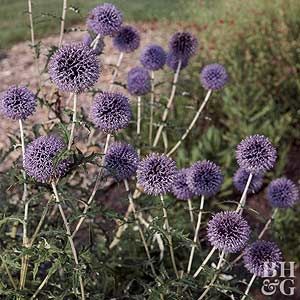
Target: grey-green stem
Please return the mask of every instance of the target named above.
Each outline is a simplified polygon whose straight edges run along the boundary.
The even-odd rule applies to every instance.
[[[79,220],[74,231],[73,231],[72,235],[73,239],[74,237],[80,228],[86,217],[86,214],[93,200],[101,182],[102,181],[104,172],[105,156],[106,155],[109,144],[109,143],[111,136],[110,134],[107,134],[104,150],[101,161],[101,166],[97,175],[93,190],[85,206],[83,213],[83,215]]]
[[[167,106],[166,107],[163,113],[161,123],[162,123],[159,127],[156,134],[153,145],[153,147],[156,147],[158,143],[164,127],[169,113],[169,111],[173,103],[173,101],[175,97],[177,84],[182,63],[181,60],[179,60],[178,65],[176,71],[174,75],[172,86],[171,94],[168,100]]]
[[[219,271],[222,265],[223,260],[225,253],[226,252],[222,251],[216,268],[214,277],[213,278],[207,287],[198,299],[198,300],[202,300],[206,295],[209,291],[218,277],[219,273],[218,271]]]
[[[168,218],[167,210],[165,206],[163,195],[160,195],[160,198],[162,206],[163,212],[163,216],[165,221],[164,223],[166,227],[167,232],[167,236],[169,248],[170,252],[171,260],[176,278],[179,279],[179,276],[175,260],[175,259],[172,236]]]
[[[189,274],[191,270],[192,266],[193,259],[196,246],[197,240],[199,234],[199,230],[201,225],[202,214],[204,205],[204,197],[202,194],[201,198],[200,205],[197,222],[196,229],[194,235],[193,243],[190,254],[188,266],[187,270],[187,274]]]
[[[247,286],[246,290],[242,298],[241,299],[241,300],[245,300],[249,293],[250,289],[254,282],[256,278],[256,275],[253,275],[250,281]]]
[[[254,174],[250,173],[245,187],[241,197],[237,208],[236,211],[237,212],[241,214],[242,214],[244,207],[246,203],[247,194],[249,187],[251,183],[252,177],[253,179],[253,175]]]
[[[76,126],[77,114],[77,95],[78,94],[74,93],[73,102],[73,109],[72,122],[70,135],[69,140],[68,146],[68,150],[70,150],[73,143],[75,127]]]
[[[77,252],[74,244],[73,239],[71,235],[71,231],[66,217],[60,201],[55,182],[52,181],[51,184],[56,201],[58,207],[62,218],[68,239],[76,266],[76,270],[74,271],[78,272],[79,263],[78,258]],[[85,300],[85,294],[83,281],[82,277],[80,273],[78,273],[79,283],[80,283],[81,297],[82,300]]]
[[[112,78],[110,82],[109,89],[109,91],[111,91],[115,82],[115,80],[116,80],[119,69],[124,56],[124,53],[122,52],[120,52],[117,62],[117,63],[113,71]]]
[[[167,154],[167,156],[169,156],[173,154],[180,146],[182,143],[186,138],[187,137],[194,126],[199,118],[201,113],[205,107],[209,99],[212,92],[212,90],[209,90],[207,93],[205,98],[198,110],[190,124],[183,135],[181,137],[177,143],[175,145]]]
[[[154,71],[151,71],[150,76],[151,74],[151,90],[150,107],[150,114],[149,131],[149,143],[150,147],[152,145],[153,133],[153,123],[154,109],[155,91],[155,82]]]

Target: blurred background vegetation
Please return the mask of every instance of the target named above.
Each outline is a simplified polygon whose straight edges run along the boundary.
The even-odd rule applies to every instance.
[[[271,179],[284,175],[299,183],[300,155],[300,27],[300,0],[294,0],[152,0],[119,0],[110,2],[117,4],[124,13],[127,22],[178,22],[178,28],[191,27],[195,30],[200,41],[200,49],[198,57],[194,59],[189,67],[183,71],[179,83],[178,94],[172,115],[167,125],[169,145],[173,145],[181,135],[192,118],[195,111],[195,105],[199,106],[205,94],[199,83],[199,71],[205,64],[217,61],[225,65],[230,75],[230,83],[222,92],[214,93],[206,109],[205,114],[177,153],[177,159],[181,167],[187,166],[198,159],[211,159],[223,166],[226,180],[218,201],[213,200],[208,203],[206,209],[224,208],[224,201],[238,198],[231,186],[231,179],[236,167],[234,152],[236,146],[244,136],[256,133],[265,134],[278,146],[279,157],[276,169],[266,176],[265,187]],[[23,0],[0,0],[0,49],[8,49],[16,43],[30,38],[28,26],[27,2]],[[300,228],[300,208],[299,204],[294,208],[280,213],[275,222],[272,237],[280,244],[287,260],[300,262],[300,235],[294,228]],[[59,32],[59,22],[62,4],[62,0],[33,0],[34,21],[38,38]],[[103,1],[87,0],[70,0],[67,18],[67,29],[82,23],[90,9]],[[180,231],[187,225],[181,203],[176,203],[171,223]],[[270,211],[262,192],[252,200],[255,209],[262,210],[265,218]],[[124,252],[131,252],[132,233],[127,231],[126,236],[127,244],[122,244]],[[185,247],[185,240],[178,234],[178,245]],[[144,197],[145,206],[151,206],[151,200]],[[144,140],[149,140],[145,135]],[[167,100],[163,98],[162,103]]]

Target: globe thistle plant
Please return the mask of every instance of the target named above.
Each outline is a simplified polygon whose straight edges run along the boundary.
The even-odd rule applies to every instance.
[[[220,189],[223,182],[223,176],[220,167],[214,163],[210,161],[199,161],[194,163],[190,169],[187,175],[187,183],[191,191],[196,195],[202,195],[208,197],[215,195]]]
[[[97,41],[95,48],[93,48],[93,52],[94,51],[96,55],[98,55],[102,54],[103,51],[105,46],[103,38],[98,38]],[[83,37],[82,42],[85,46],[90,47],[91,47],[92,44],[94,40],[91,36],[90,34],[85,34]]]
[[[121,12],[117,7],[112,4],[108,3],[103,4],[98,6],[91,10],[87,19],[87,24],[88,28],[97,34],[101,36],[112,36],[117,33],[120,29],[123,21],[123,16]]]
[[[48,69],[51,80],[53,81],[60,90],[75,93],[81,93],[90,88],[97,82],[100,72],[100,65],[97,57],[94,51],[89,47],[81,43],[76,44],[72,44],[61,47],[53,54],[50,60]]]
[[[170,51],[177,59],[182,60],[188,59],[195,54],[198,46],[198,42],[197,40],[191,33],[187,32],[176,32],[172,37],[169,43],[169,49]]]
[[[128,72],[127,81],[127,86],[129,93],[133,95],[140,96],[147,94],[151,89],[151,79],[149,73],[146,68],[140,67],[135,67]]]
[[[109,174],[113,176],[117,181],[121,181],[129,178],[135,175],[137,167],[139,160],[138,155],[135,149],[131,145],[124,143],[119,142],[115,142],[109,146],[108,150],[105,157],[105,167]]]
[[[189,172],[189,168],[185,168],[178,171],[176,178],[172,186],[172,193],[177,199],[182,200],[187,200],[193,198],[194,195],[190,189],[187,183],[187,175]]]
[[[166,65],[175,72],[178,68],[178,65],[180,60],[171,52],[169,52],[166,57]],[[181,58],[181,62],[180,71],[188,66],[189,59],[187,58],[183,58],[182,60]]]
[[[218,249],[227,253],[235,253],[243,249],[249,239],[251,231],[249,226],[246,220],[239,214],[231,211],[217,213],[209,222],[208,221],[207,230],[208,239],[213,246]]]
[[[22,86],[18,87],[19,86],[10,86],[7,90],[0,94],[0,108],[2,113],[8,118],[16,120],[24,120],[33,114],[36,108],[37,102],[36,96],[27,88]]]
[[[117,50],[121,52],[128,53],[135,51],[140,45],[140,35],[136,29],[134,27],[130,26],[123,26],[121,28],[113,39],[113,45]]]
[[[299,190],[295,183],[292,181],[286,178],[280,178],[272,181],[269,185],[267,189],[267,198],[272,207],[279,208],[288,208],[293,206],[299,199]]]
[[[24,159],[23,164],[25,171],[29,176],[33,177],[36,181],[44,183],[56,179],[65,175],[68,170],[70,166],[70,160],[66,159],[60,161],[56,163],[55,159],[61,152],[65,147],[63,140],[59,137],[52,135],[47,136],[42,136],[36,139],[26,146]]]
[[[251,173],[263,173],[269,170],[274,167],[275,161],[276,163],[277,154],[276,150],[271,143],[265,136],[256,134],[257,135],[250,136],[243,140],[237,147],[236,153],[237,161],[240,167],[246,170]]]
[[[128,97],[120,93],[112,92],[106,92],[104,91],[95,96],[91,109],[90,115],[91,119],[95,126],[99,128],[105,132],[110,134],[127,127],[131,119],[132,115],[131,109]]]
[[[146,46],[143,50],[140,57],[141,64],[147,69],[152,71],[156,71],[160,69],[162,69],[166,62],[166,53],[162,47],[158,45],[154,44],[153,44]]]
[[[145,158],[139,163],[137,171],[137,183],[143,188],[145,193],[151,195],[157,196],[158,195],[163,195],[171,191],[177,175],[177,170],[175,161],[168,157],[157,153],[152,153]]]
[[[216,64],[212,64],[205,66],[201,72],[200,76],[200,80],[202,84],[202,85],[206,90],[210,90],[214,91],[222,89],[228,81],[228,75],[226,69],[222,65],[215,63]]]
[[[259,277],[266,277],[271,275],[275,270],[279,268],[279,263],[282,259],[282,255],[280,250],[278,246],[274,243],[269,241],[260,240],[253,243],[248,247],[246,249],[243,256],[245,268],[251,273]]]
[[[233,178],[233,182],[234,186],[239,192],[243,193],[244,190],[246,186],[250,173],[250,172],[241,168],[239,168],[235,173]],[[263,183],[263,176],[260,174],[254,174],[250,183],[247,193],[255,193],[259,191],[262,187]]]

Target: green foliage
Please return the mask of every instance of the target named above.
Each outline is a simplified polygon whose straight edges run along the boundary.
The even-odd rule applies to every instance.
[[[186,70],[181,73],[177,92],[176,101],[166,125],[169,148],[176,143],[185,130],[206,95],[199,83],[199,69],[207,63],[218,61],[226,66],[230,75],[230,84],[222,91],[213,93],[200,119],[175,155],[179,167],[186,167],[197,160],[210,159],[222,166],[225,178],[222,190],[215,198],[206,200],[199,237],[201,244],[196,246],[193,270],[201,264],[211,249],[206,240],[206,223],[214,211],[230,208],[239,197],[232,190],[232,176],[237,167],[235,160],[235,148],[242,138],[253,133],[265,134],[278,146],[279,156],[276,169],[266,175],[265,183],[285,173],[290,148],[299,137],[300,86],[299,75],[299,36],[300,23],[298,17],[300,6],[294,1],[249,1],[241,8],[239,0],[221,1],[120,1],[114,1],[124,10],[126,18],[137,21],[165,19],[195,21],[200,27],[207,24],[208,30],[201,33],[201,53]],[[0,232],[1,248],[0,299],[30,299],[46,277],[47,283],[39,292],[38,299],[79,299],[79,275],[83,276],[87,299],[162,299],[197,299],[202,288],[216,273],[209,263],[197,279],[185,273],[181,279],[175,279],[168,250],[168,236],[159,199],[142,194],[136,201],[139,214],[143,212],[145,235],[155,269],[160,278],[153,278],[133,216],[123,217],[128,205],[127,195],[121,184],[113,184],[106,177],[96,194],[95,201],[85,215],[89,221],[84,223],[74,240],[79,255],[79,265],[75,267],[71,249],[49,184],[40,184],[27,177],[29,209],[28,234],[32,238],[41,218],[45,218],[31,247],[22,247],[22,230],[24,205],[21,201],[24,179],[20,171],[21,161],[17,159],[7,171],[0,173]],[[70,225],[74,229],[92,192],[96,169],[100,168],[102,154],[98,150],[86,153],[74,146],[72,151],[64,151],[55,158],[55,164],[66,157],[72,160],[72,169],[58,184],[58,192]],[[169,196],[165,200],[170,221],[176,260],[179,270],[186,270],[190,250],[193,243],[193,232],[186,203]],[[279,244],[288,260],[299,261],[300,253],[300,241],[298,233],[293,229],[299,227],[299,207],[279,212],[272,227],[272,235]],[[26,1],[3,1],[0,16],[9,16],[16,12],[15,18],[6,18],[0,38],[6,48],[17,40],[28,37],[28,29],[19,22],[27,23]],[[214,299],[227,299],[232,292],[237,297],[245,289],[240,283],[241,279],[249,280],[249,276],[241,263],[231,266],[232,257],[226,256],[227,271],[216,283],[209,294]],[[61,121],[49,130],[49,126],[37,124],[32,128],[34,136],[52,132],[58,134],[68,141],[71,111],[60,107],[61,95],[57,91],[52,102],[47,101],[38,90],[39,104]],[[58,29],[61,1],[34,2],[34,15],[38,36]],[[118,133],[115,138],[125,140],[142,148],[142,155],[152,150],[148,142],[149,112],[148,97],[143,97],[143,135],[139,141],[135,136],[136,125],[133,121],[128,130]],[[68,27],[82,19],[97,1],[70,1],[67,21]],[[162,110],[168,101],[169,85],[172,76],[171,72],[156,87],[161,94],[160,102],[155,104],[155,130],[159,124]],[[20,276],[21,260],[26,255],[29,259],[28,273],[25,287],[22,291],[14,289],[6,270],[6,266],[18,286]],[[79,114],[77,128],[85,138],[91,131],[92,125],[83,109]],[[10,136],[10,147],[0,150],[0,163],[4,162],[19,146],[19,137]],[[109,248],[117,229],[116,224],[128,226],[117,246]],[[259,211],[248,209],[260,221],[265,222]],[[198,214],[199,198],[193,201],[194,215]],[[215,253],[210,262],[217,262],[219,253]],[[156,151],[165,151],[162,141]],[[49,49],[48,59],[56,48]],[[89,91],[93,96],[98,89]],[[165,245],[162,253],[160,241]],[[40,54],[38,44],[35,53]],[[124,87],[124,83],[120,82],[118,87]]]

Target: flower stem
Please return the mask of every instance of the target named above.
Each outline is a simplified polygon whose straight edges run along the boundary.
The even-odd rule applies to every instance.
[[[79,263],[78,258],[77,252],[72,238],[70,228],[66,217],[59,198],[55,182],[52,181],[51,184],[56,201],[58,207],[62,218],[64,223],[65,228],[71,248],[76,267],[76,270],[74,271],[78,272]],[[81,295],[81,299],[84,300],[85,300],[85,294],[83,281],[82,277],[80,273],[78,273],[79,283],[80,283]]]
[[[167,237],[170,253],[172,263],[175,274],[177,279],[179,279],[179,276],[175,260],[172,237],[171,233],[171,229],[169,225],[168,216],[164,201],[163,195],[160,195],[161,205],[162,203],[163,214],[164,220],[165,218],[165,222],[167,233]]]
[[[179,75],[181,68],[182,63],[181,60],[179,60],[178,65],[176,71],[174,75],[172,86],[171,94],[168,100],[167,106],[166,107],[163,113],[162,118],[162,123],[159,127],[156,134],[153,145],[153,147],[156,147],[158,143],[164,127],[164,124],[167,119],[171,106],[172,106],[176,91]]]
[[[260,233],[259,232],[258,238],[259,240],[262,239],[263,236],[268,229],[270,225],[274,219],[276,215],[278,212],[278,208],[277,208],[273,211],[272,215],[266,223],[264,227]],[[233,266],[234,265],[242,259],[243,255],[243,253],[241,253],[238,257],[233,260],[233,261],[229,264]]]
[[[242,298],[241,299],[241,300],[245,300],[249,293],[250,289],[256,278],[256,275],[254,274],[251,279],[247,286],[246,290]]]
[[[194,231],[195,229],[195,225],[193,211],[192,203],[191,199],[188,199],[188,207],[190,218],[191,224]]]
[[[63,0],[63,6],[61,19],[60,34],[58,47],[61,47],[63,39],[64,29],[65,21],[66,17],[67,5],[67,0]]]
[[[217,248],[213,247],[207,256],[199,267],[195,273],[194,272],[193,278],[196,278],[200,273],[203,269],[206,264],[207,264],[211,257],[214,253],[217,250],[215,249]]]
[[[101,161],[101,166],[97,175],[94,187],[92,192],[90,196],[82,214],[84,215],[79,219],[75,229],[72,234],[72,238],[74,238],[74,237],[80,228],[86,217],[86,214],[92,202],[99,187],[100,183],[102,180],[104,171],[105,155],[106,155],[109,144],[109,143],[111,136],[110,134],[107,134],[103,155]]]
[[[244,206],[245,206],[247,195],[248,190],[251,183],[252,177],[253,179],[253,175],[254,174],[250,173],[245,187],[240,200],[238,206],[236,210],[236,212],[240,212],[238,213],[242,214]]]
[[[77,107],[77,95],[78,94],[74,93],[73,102],[73,110],[72,123],[70,135],[69,140],[68,146],[68,150],[70,150],[73,143],[75,127],[76,123]]]
[[[129,205],[131,205],[135,221],[138,227],[138,228],[143,245],[145,249],[146,254],[153,274],[154,278],[157,278],[157,275],[154,268],[151,258],[149,250],[143,231],[139,222],[132,195],[130,191],[129,185],[127,180],[125,178],[124,183],[126,191],[128,194]]]
[[[218,277],[219,273],[218,271],[220,270],[223,260],[225,253],[226,252],[222,251],[220,256],[215,272],[216,270],[216,272],[213,278],[207,287],[198,299],[198,300],[202,300],[206,295],[209,291],[212,286]]]
[[[268,229],[270,225],[274,219],[276,215],[278,212],[278,208],[275,208],[271,216],[267,222],[266,223],[264,227],[260,233],[258,237],[258,239],[261,239],[265,233]]]
[[[116,66],[115,67],[112,75],[112,79],[111,79],[109,87],[109,91],[111,91],[115,82],[118,72],[119,69],[124,56],[124,53],[122,52],[120,52],[117,62]]]
[[[11,283],[14,289],[17,290],[17,287],[14,281],[11,273],[3,257],[0,254],[0,258],[2,261],[2,263],[6,272]]]
[[[138,153],[140,156],[141,148],[140,150],[141,133],[141,96],[138,96],[137,99],[137,126],[136,130],[137,136],[139,142]]]
[[[40,78],[40,72],[38,58],[37,53],[35,47],[35,37],[33,21],[32,8],[32,4],[31,0],[28,0],[28,11],[30,27],[31,41],[31,46],[34,52],[34,57],[36,69],[38,82],[40,86],[41,81]]]
[[[196,246],[198,236],[201,223],[202,215],[204,204],[204,196],[202,195],[201,197],[200,208],[199,210],[197,224],[194,236],[193,243],[190,254],[188,266],[187,270],[187,274],[189,274],[191,270],[194,254]]]
[[[24,179],[23,188],[22,202],[24,205],[23,229],[23,244],[22,242],[23,247],[27,247],[28,242],[27,229],[28,218],[29,206],[29,201],[27,201],[28,190],[27,187],[26,178],[26,174],[24,170],[22,170],[23,178]],[[20,276],[20,290],[21,290],[25,287],[27,268],[28,262],[26,258],[27,257],[22,257],[21,269]],[[21,141],[22,155],[22,159],[24,162],[25,152],[25,146],[24,135],[23,124],[21,119],[19,119],[20,135]]]
[[[151,90],[150,107],[150,115],[149,132],[149,143],[150,147],[152,145],[153,133],[153,123],[154,109],[155,91],[155,82],[154,71],[151,71],[150,76],[151,74]]]
[[[100,34],[98,34],[92,42],[91,41],[90,48],[92,48],[94,51],[96,48],[100,38]]]
[[[205,98],[198,110],[190,124],[183,135],[182,135],[180,139],[175,145],[167,154],[167,156],[169,156],[175,152],[186,138],[187,137],[197,121],[198,120],[201,113],[205,107],[209,99],[212,92],[212,90],[209,90],[207,93]]]

